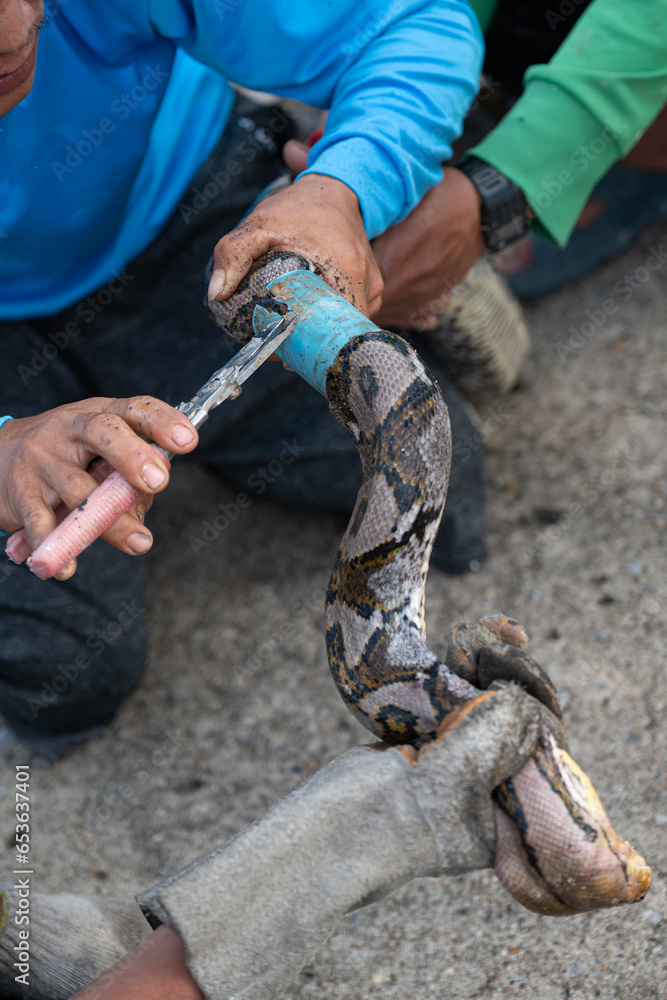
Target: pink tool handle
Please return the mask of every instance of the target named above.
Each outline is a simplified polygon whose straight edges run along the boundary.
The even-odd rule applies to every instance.
[[[22,564],[31,554],[32,550],[24,528],[21,528],[13,533],[7,542],[5,552],[9,559],[17,564]],[[97,458],[88,467],[87,471],[98,483],[102,483],[115,470],[105,459]],[[62,503],[54,510],[57,526],[61,524],[70,513],[66,505]]]
[[[29,545],[22,531],[13,534],[7,545],[8,555],[16,562],[23,562],[27,555],[27,563],[32,572],[42,579],[48,579],[63,569],[94,541],[139,499],[144,496],[144,492],[130,485],[118,471],[112,471],[81,505],[68,514],[32,554],[28,555]],[[90,470],[96,479],[111,467],[106,463],[100,463],[96,470]],[[166,452],[153,444],[169,468],[170,464]],[[107,466],[103,471],[101,465]]]
[[[31,553],[31,548],[24,529],[20,529],[13,533],[7,542],[5,552],[9,559],[16,564],[20,564],[24,562]]]

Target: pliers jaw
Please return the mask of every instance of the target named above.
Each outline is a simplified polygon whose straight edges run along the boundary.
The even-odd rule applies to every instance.
[[[210,412],[225,400],[237,398],[241,391],[241,386],[290,334],[294,321],[290,315],[276,318],[256,333],[227,364],[217,371],[211,377],[197,392],[190,401],[179,404],[176,408],[186,415],[195,428],[199,428],[207,419]]]

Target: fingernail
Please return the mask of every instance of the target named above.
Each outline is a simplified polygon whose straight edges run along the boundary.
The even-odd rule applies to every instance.
[[[136,532],[130,535],[127,540],[127,545],[137,554],[143,554],[151,548],[152,544],[152,538],[144,533]]]
[[[223,291],[226,283],[226,270],[215,270],[210,280],[208,291],[208,297],[209,301],[216,299],[219,294]]]
[[[141,471],[141,475],[147,486],[151,489],[157,489],[166,481],[166,473],[155,463],[148,462],[143,467]]]
[[[74,560],[72,560],[64,567],[62,569],[59,573],[55,574],[55,578],[59,581],[66,581],[73,573],[75,569],[76,564]]]
[[[177,445],[182,447],[192,442],[194,438],[194,434],[190,428],[185,425],[179,424],[174,426],[171,432],[171,436],[173,440]]]

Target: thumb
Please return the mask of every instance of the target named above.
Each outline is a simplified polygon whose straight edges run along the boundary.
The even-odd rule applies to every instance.
[[[293,139],[291,139],[285,145],[283,149],[283,160],[293,173],[297,174],[307,169],[309,148],[306,144]]]
[[[30,550],[33,553],[55,528],[57,521],[55,514],[44,502],[38,494],[33,494],[24,499],[23,512],[24,528]],[[56,580],[63,581],[69,579],[76,570],[77,564],[75,558],[54,575]]]
[[[22,499],[22,509],[23,525],[31,551],[35,550],[56,527],[56,519],[54,513],[37,493],[29,494]]]
[[[273,233],[258,228],[241,225],[221,239],[215,247],[214,256],[214,268],[208,287],[208,300],[225,300],[231,296],[256,259],[272,248],[275,240]]]

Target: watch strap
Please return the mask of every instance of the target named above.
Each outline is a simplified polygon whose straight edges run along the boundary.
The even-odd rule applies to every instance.
[[[491,165],[475,157],[469,156],[457,163],[455,167],[467,175],[479,193],[481,200],[481,228],[490,253],[497,252],[512,244],[528,231],[532,217],[532,212],[520,188]]]

